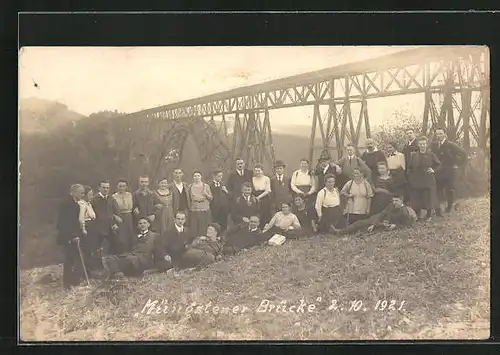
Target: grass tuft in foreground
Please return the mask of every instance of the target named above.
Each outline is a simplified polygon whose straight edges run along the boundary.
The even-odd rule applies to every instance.
[[[91,287],[82,286],[68,292],[61,289],[59,278],[61,267],[57,266],[23,271],[21,275],[21,334],[23,340],[234,340],[413,339],[487,338],[489,334],[489,218],[490,198],[463,200],[459,210],[441,220],[418,224],[414,229],[343,237],[319,236],[297,241],[288,241],[280,247],[256,248],[221,261],[199,271],[187,270],[127,279],[126,283],[101,283],[94,280]],[[157,301],[156,307],[145,307],[148,301]]]

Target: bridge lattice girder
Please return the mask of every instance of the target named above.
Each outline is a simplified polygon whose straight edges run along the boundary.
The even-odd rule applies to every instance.
[[[424,114],[422,120],[422,133],[426,133],[429,127],[440,125],[447,127],[451,139],[461,139],[466,148],[470,148],[471,140],[481,148],[486,150],[489,127],[489,56],[486,47],[456,46],[426,47],[402,52],[382,57],[253,85],[134,113],[123,118],[154,127],[171,130],[182,129],[178,122],[198,122],[197,128],[207,129],[205,134],[191,128],[187,131],[194,133],[201,150],[207,153],[207,159],[211,159],[216,151],[222,149],[219,143],[211,144],[210,140],[217,142],[229,142],[230,136],[225,115],[234,114],[234,130],[232,134],[232,146],[223,146],[225,159],[241,156],[252,162],[274,160],[274,152],[268,111],[272,109],[313,105],[313,117],[310,148],[311,160],[316,149],[335,150],[340,154],[347,141],[358,145],[362,131],[367,137],[371,136],[368,112],[368,99],[409,94],[423,94],[425,98]],[[353,115],[351,105],[359,105],[359,115]],[[321,147],[315,147],[315,139],[318,132],[321,139]],[[321,114],[320,108],[326,105],[328,109],[326,116]],[[214,116],[221,116],[222,120],[217,124]]]

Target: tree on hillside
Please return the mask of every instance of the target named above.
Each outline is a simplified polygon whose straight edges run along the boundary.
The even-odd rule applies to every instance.
[[[409,129],[413,129],[417,134],[420,133],[422,124],[416,117],[416,116],[405,109],[395,110],[390,119],[387,120],[379,127],[379,131],[373,137],[378,143],[382,151],[390,142],[395,142],[400,150],[403,147],[407,139],[405,132]]]

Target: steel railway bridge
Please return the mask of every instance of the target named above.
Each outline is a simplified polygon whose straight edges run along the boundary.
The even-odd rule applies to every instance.
[[[182,161],[184,143],[189,135],[193,137],[205,168],[221,167],[228,168],[233,158],[241,156],[250,163],[261,162],[269,166],[275,158],[269,110],[301,106],[312,106],[312,124],[309,153],[311,161],[318,151],[335,150],[341,157],[343,148],[348,141],[358,146],[363,131],[367,138],[371,136],[368,103],[370,99],[410,94],[420,94],[425,96],[421,133],[426,134],[435,125],[446,127],[451,140],[461,140],[466,149],[476,146],[486,152],[489,142],[489,53],[487,47],[471,46],[435,46],[409,50],[385,56],[240,88],[137,112],[119,118],[116,134],[127,148],[129,162],[136,166],[136,171],[148,172],[154,178]],[[229,123],[230,116],[233,124],[232,130]],[[317,146],[318,136],[321,144]]]

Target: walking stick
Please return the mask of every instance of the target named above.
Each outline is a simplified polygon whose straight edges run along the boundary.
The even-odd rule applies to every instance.
[[[77,247],[79,254],[81,262],[83,268],[87,283],[88,286],[90,286],[89,278],[88,275],[84,261],[84,260],[81,249],[80,244],[80,239],[78,239],[77,242]]]

